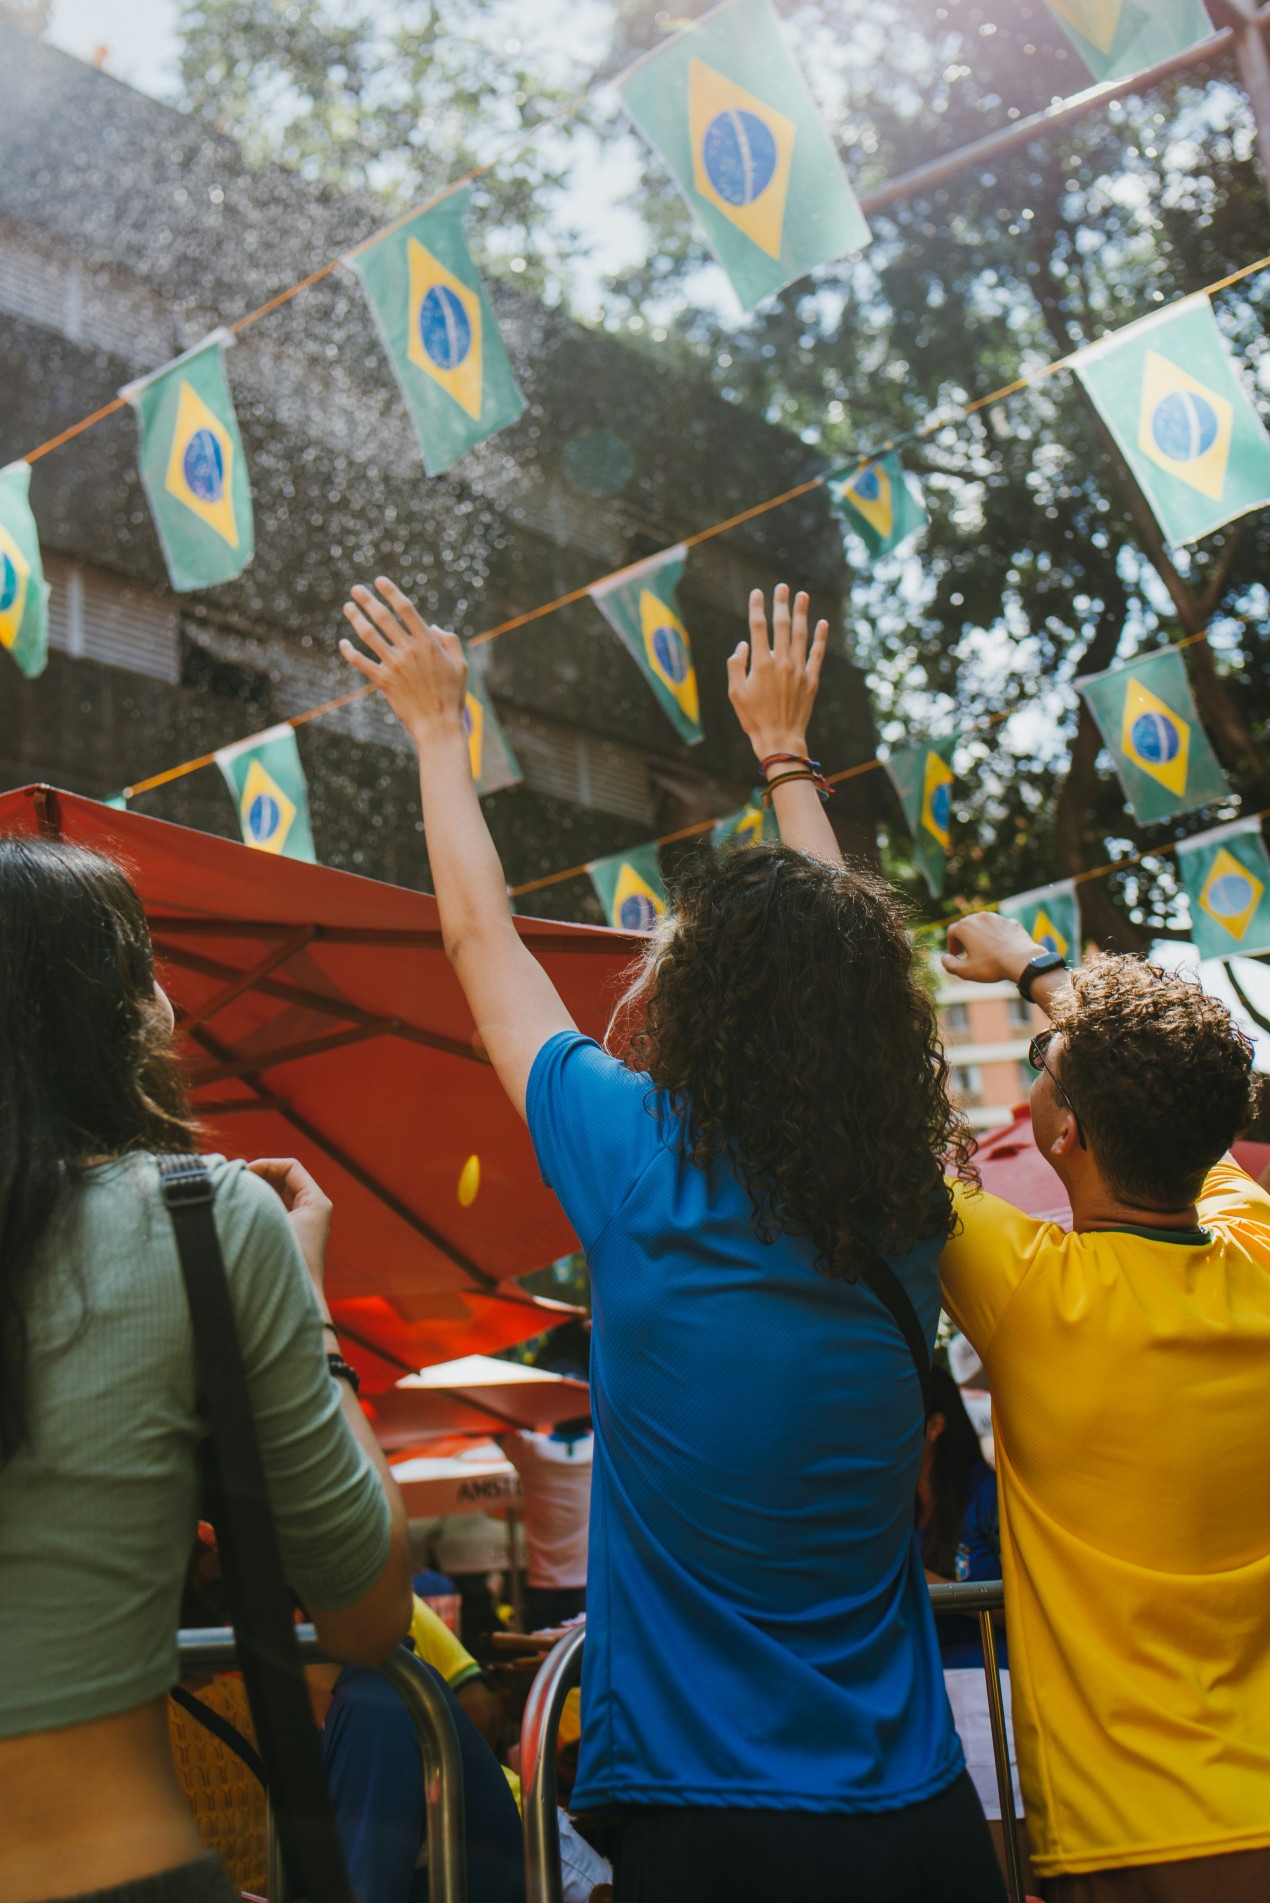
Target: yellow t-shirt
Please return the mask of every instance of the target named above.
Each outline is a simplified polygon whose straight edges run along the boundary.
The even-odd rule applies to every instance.
[[[1230,1161],[1210,1172],[1198,1209],[1208,1237],[1119,1230],[1067,1235],[991,1196],[956,1187],[962,1228],[940,1260],[946,1308],[981,1355],[991,1384],[1001,1498],[1002,1558],[1019,1767],[1036,1870],[1044,1877],[1270,1846],[1270,1461],[1266,1447],[1270,1380],[1270,1197]]]
[[[410,1630],[416,1653],[422,1661],[438,1671],[452,1691],[457,1691],[461,1686],[480,1675],[481,1667],[440,1617],[417,1594],[413,1596],[413,1611]]]

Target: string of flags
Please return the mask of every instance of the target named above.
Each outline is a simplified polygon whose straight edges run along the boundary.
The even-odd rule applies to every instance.
[[[652,689],[660,707],[685,743],[694,744],[702,739],[699,693],[690,637],[679,611],[677,591],[687,557],[687,547],[679,545],[623,570],[593,585],[588,591],[593,602],[629,652]]]
[[[1128,802],[1139,824],[1152,824],[1229,797],[1229,785],[1199,719],[1181,653],[1172,647],[1076,681],[1111,756]]]
[[[1057,20],[1098,84],[1126,78],[1188,49],[1215,31],[1200,0],[1046,0],[1047,10]]]
[[[309,811],[307,786],[294,730],[285,723],[216,751],[215,759],[235,803],[244,844],[265,852],[316,863]]]
[[[1270,865],[1260,825],[1253,820],[1240,820],[1179,843],[1177,850],[1178,863],[1190,905],[1192,934],[1201,958],[1225,958],[1235,955],[1250,956],[1270,949]]]
[[[49,586],[45,581],[37,529],[29,502],[30,465],[23,460],[0,470],[0,640],[24,676],[37,677],[46,666]]]

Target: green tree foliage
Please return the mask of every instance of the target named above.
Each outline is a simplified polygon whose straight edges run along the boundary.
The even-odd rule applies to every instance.
[[[1266,201],[1248,110],[1228,54],[1188,75],[1140,94],[875,212],[870,250],[792,287],[745,322],[736,318],[695,227],[654,155],[641,153],[637,204],[647,233],[636,264],[604,286],[598,314],[571,227],[570,183],[604,142],[633,139],[602,96],[489,178],[483,238],[494,257],[525,259],[525,277],[677,362],[694,359],[722,394],[802,433],[810,469],[900,437],[1263,253]],[[1102,942],[1137,945],[1177,924],[1173,862],[1149,857],[1168,833],[1133,826],[1072,683],[1075,676],[1209,627],[1213,638],[1186,651],[1200,710],[1245,811],[1270,805],[1270,667],[1265,646],[1270,519],[1256,516],[1173,558],[1073,379],[1062,374],[911,442],[904,458],[923,483],[933,522],[918,544],[872,569],[860,561],[845,609],[846,638],[870,677],[884,734],[897,743],[956,725],[972,737],[959,793],[948,891],[979,901],[1143,851],[1142,866],[1083,886],[1086,930]],[[190,99],[258,152],[409,200],[490,152],[493,138],[549,114],[585,82],[582,40],[528,42],[524,0],[441,0],[383,10],[201,0],[185,7],[185,80]],[[1087,75],[1038,0],[781,0],[791,39],[861,196],[1085,87]],[[673,24],[642,0],[592,0],[589,69],[616,72]],[[1270,272],[1220,294],[1218,319],[1240,358],[1270,383],[1264,323]],[[907,873],[898,824],[892,868]]]

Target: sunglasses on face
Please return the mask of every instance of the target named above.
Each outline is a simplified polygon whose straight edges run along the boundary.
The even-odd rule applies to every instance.
[[[1046,1053],[1056,1033],[1052,1028],[1037,1034],[1031,1041],[1028,1051],[1028,1061],[1031,1068],[1038,1073],[1044,1071],[1051,1081],[1056,1091],[1072,1115],[1081,1149],[1088,1148],[1079,1116],[1066,1089],[1052,1068],[1046,1061]]]

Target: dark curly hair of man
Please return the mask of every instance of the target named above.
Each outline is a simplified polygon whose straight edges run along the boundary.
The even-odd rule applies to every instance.
[[[1098,955],[1073,973],[1070,986],[1057,994],[1050,1008],[1053,1025],[1064,1039],[1058,1073],[1109,1188],[1122,1200],[1147,1208],[1177,1209],[1194,1201],[1210,1168],[1256,1115],[1260,1083],[1253,1072],[1253,1043],[1232,1021],[1228,1007],[1202,990],[1197,981],[1130,955]]]
[[[948,1099],[948,1073],[932,1001],[918,978],[900,896],[864,866],[836,867],[778,845],[758,845],[696,863],[675,888],[673,911],[662,920],[623,1005],[642,1016],[626,1059],[668,1094],[682,1120],[683,1151],[699,1166],[726,1152],[748,1193],[757,1235],[769,1242],[777,1232],[810,1237],[821,1272],[851,1281],[871,1259],[901,1256],[923,1239],[951,1234],[955,1221],[940,1159],[949,1154],[965,1174],[973,1145],[968,1127]]]

